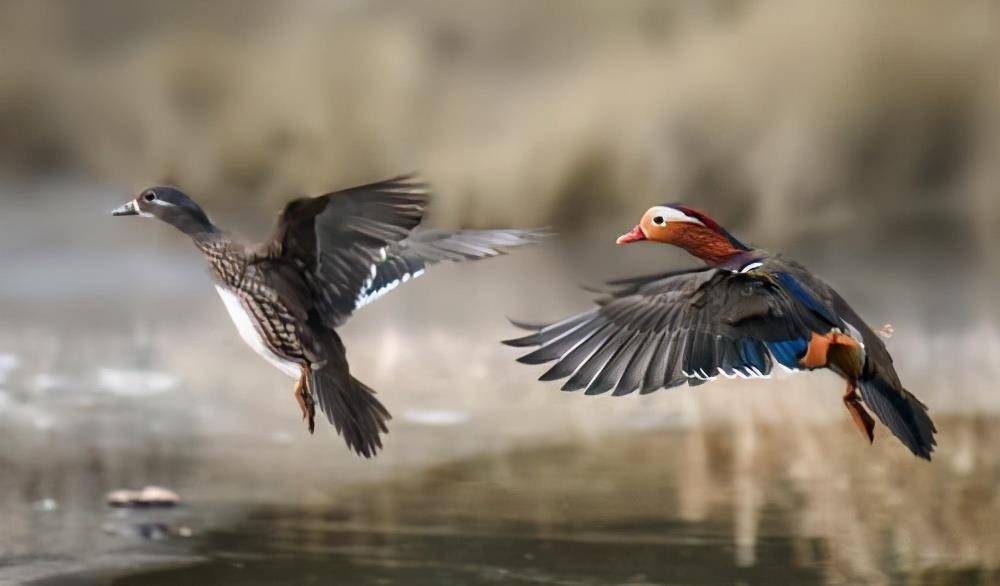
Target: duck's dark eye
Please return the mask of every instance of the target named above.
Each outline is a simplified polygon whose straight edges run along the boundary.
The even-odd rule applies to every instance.
[[[653,220],[654,224],[658,225],[662,225],[664,222],[664,218],[661,216],[657,216],[653,218]]]
[[[155,193],[150,191],[145,193],[144,196],[145,201],[150,202],[154,201],[156,199],[156,195]]]

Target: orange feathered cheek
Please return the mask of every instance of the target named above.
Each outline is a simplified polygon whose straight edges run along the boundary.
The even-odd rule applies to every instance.
[[[644,218],[640,225],[647,238],[647,239],[663,243],[672,243],[676,234],[682,229],[681,222],[667,222],[661,225],[656,225],[648,218]]]

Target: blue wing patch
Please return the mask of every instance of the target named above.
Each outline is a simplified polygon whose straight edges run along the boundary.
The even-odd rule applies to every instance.
[[[768,372],[769,365],[762,346],[758,340],[750,338],[742,338],[740,341],[740,352],[742,361],[745,366],[754,369],[759,373],[764,374]]]
[[[785,290],[806,307],[819,315],[834,325],[838,325],[842,322],[831,311],[831,310],[818,300],[790,274],[785,272],[777,272],[775,275],[780,284],[785,288]]]
[[[771,342],[766,344],[768,348],[779,363],[791,369],[798,369],[802,368],[799,362],[800,358],[805,355],[808,347],[808,342],[803,339],[796,339],[777,342]]]
[[[774,274],[778,282],[790,296],[806,308],[833,325],[839,325],[843,322],[836,316],[832,310],[819,300],[793,276],[786,272],[776,272]],[[809,340],[802,338],[765,343],[767,347],[778,362],[786,367],[793,369],[802,369],[799,360],[808,352]]]

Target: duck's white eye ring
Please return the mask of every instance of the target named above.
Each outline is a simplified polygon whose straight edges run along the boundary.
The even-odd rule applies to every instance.
[[[663,225],[664,223],[664,218],[661,216],[655,216],[653,219],[653,223],[657,225]]]
[[[150,202],[154,201],[156,199],[156,195],[154,191],[149,191],[145,193],[143,197],[144,197],[145,201]]]

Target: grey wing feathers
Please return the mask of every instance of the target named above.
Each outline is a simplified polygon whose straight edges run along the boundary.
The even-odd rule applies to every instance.
[[[402,282],[420,275],[426,265],[442,261],[475,260],[499,255],[508,249],[537,241],[547,234],[543,231],[521,230],[492,230],[449,232],[435,230],[413,231],[423,219],[425,208],[430,198],[426,184],[417,177],[408,175],[311,198],[292,201],[280,216],[277,232],[266,250],[277,249],[279,255],[302,272],[315,296],[317,311],[326,327],[339,327],[356,309],[372,301]]]
[[[533,351],[521,357],[520,362],[531,364],[554,363],[540,380],[568,379],[563,390],[584,390],[588,394],[612,393],[622,395],[638,391],[645,393],[689,383],[696,386],[721,374],[731,377],[756,377],[769,375],[772,367],[772,360],[764,343],[745,330],[743,323],[754,318],[765,318],[755,310],[741,314],[721,311],[726,307],[756,296],[765,296],[771,304],[764,304],[768,312],[781,299],[771,296],[749,277],[711,269],[696,270],[613,282],[614,290],[597,302],[600,307],[550,325],[529,327],[531,334],[504,343],[517,347],[537,347]]]
[[[317,216],[316,229],[321,238],[329,237],[335,239],[339,237],[359,238],[369,246],[398,241],[408,236],[411,230],[422,220],[424,210],[430,199],[427,185],[419,176],[405,175],[374,183],[350,188],[315,198],[315,200],[326,200],[326,207]]]
[[[377,299],[400,284],[421,275],[428,265],[444,261],[454,262],[490,258],[504,254],[508,249],[535,243],[549,235],[545,230],[525,230],[507,229],[503,230],[469,230],[454,232],[439,230],[416,230],[408,237],[383,249],[378,260],[372,264],[370,276],[363,284],[357,295],[355,308],[359,308]]]
[[[281,215],[271,246],[277,250],[279,256],[302,272],[315,296],[317,309],[327,327],[339,326],[354,309],[356,295],[371,275],[372,266],[381,259],[385,248],[406,238],[414,227],[421,222],[429,197],[426,185],[415,176],[401,176],[388,180],[351,188],[313,198],[298,199],[288,204]]]
[[[405,239],[421,220],[428,197],[423,183],[409,178],[400,178],[380,187],[375,191],[358,191],[346,194],[344,205],[331,207],[316,217],[317,248],[319,252],[316,273],[325,286],[321,311],[325,315],[337,316],[337,323],[353,311],[355,295],[369,279],[373,265],[381,260],[386,247]]]

